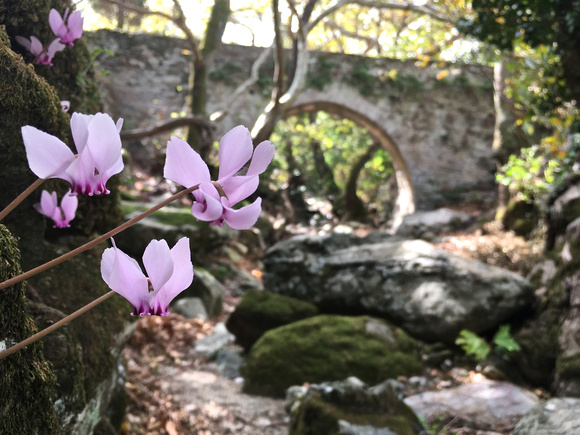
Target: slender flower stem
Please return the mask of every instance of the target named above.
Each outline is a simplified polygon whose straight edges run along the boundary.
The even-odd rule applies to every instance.
[[[104,301],[114,295],[114,290],[107,293],[57,322],[26,339],[7,349],[0,353],[0,360],[1,360],[34,342],[40,339],[59,328],[66,325],[71,321],[83,314]]]
[[[198,189],[199,185],[194,186],[179,192],[148,210],[101,236],[69,252],[46,263],[3,282],[0,283],[0,290],[26,279],[51,268],[89,249],[108,239],[143,219],[172,202]]]
[[[33,183],[23,192],[16,198],[6,207],[0,212],[0,222],[17,206],[28,196],[46,180],[44,179],[38,179]]]

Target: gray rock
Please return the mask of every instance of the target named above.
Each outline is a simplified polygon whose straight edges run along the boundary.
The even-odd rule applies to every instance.
[[[267,251],[264,258],[265,272],[264,285],[269,291],[315,303],[322,311],[352,314],[368,314],[388,319],[421,340],[453,342],[462,329],[468,329],[477,333],[497,327],[519,311],[529,306],[533,300],[533,290],[527,281],[514,273],[478,262],[465,259],[435,248],[427,242],[416,240],[384,239],[380,242],[349,246],[343,235],[323,236],[300,236],[278,243]]]
[[[413,409],[418,416],[430,422],[442,417],[449,418],[457,417],[467,421],[478,429],[487,430],[499,427],[515,425],[521,417],[533,408],[540,401],[535,394],[506,382],[486,381],[478,383],[467,384],[454,388],[437,391],[431,391],[425,392],[405,398],[404,402]]]
[[[309,385],[308,387],[291,387],[287,390],[286,407],[291,414],[290,435],[299,435],[305,433],[337,433],[355,435],[391,435],[399,433],[424,434],[424,429],[413,411],[398,398],[392,381],[388,380],[371,388],[356,377],[350,377],[343,381]],[[337,414],[341,415],[341,419],[333,420]]]
[[[216,360],[218,372],[224,377],[230,379],[234,379],[240,376],[240,372],[241,368],[244,363],[245,359],[237,352],[229,348],[223,348],[218,351]]]
[[[220,350],[226,347],[229,343],[233,341],[235,337],[229,333],[223,323],[216,323],[213,334],[197,341],[195,345],[195,351],[205,357],[206,359],[211,360],[215,358]]]
[[[204,321],[208,319],[208,315],[205,306],[200,298],[189,297],[179,299],[171,305],[170,311],[181,315],[186,318],[193,319],[200,319]]]
[[[395,432],[394,432],[387,428],[377,428],[370,426],[364,426],[352,424],[348,422],[343,420],[339,420],[340,435],[399,435]]]
[[[464,228],[472,222],[473,218],[468,214],[441,207],[440,209],[430,211],[418,212],[405,216],[400,226],[397,230],[396,234],[404,237],[431,240],[436,236],[443,232],[460,230]]]
[[[554,398],[537,405],[522,418],[515,428],[514,435],[552,435],[575,434],[580,433],[580,399],[576,398]]]
[[[202,300],[207,312],[210,317],[218,316],[222,312],[223,304],[223,298],[225,293],[225,289],[217,279],[210,273],[204,269],[194,267],[194,279],[191,286],[179,295],[178,298],[183,297],[196,297]]]

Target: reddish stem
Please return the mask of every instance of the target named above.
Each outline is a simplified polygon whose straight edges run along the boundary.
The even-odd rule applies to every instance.
[[[0,212],[0,222],[17,206],[37,188],[43,183],[44,183],[45,179],[38,179],[33,183],[23,192],[16,198],[6,207]]]
[[[136,223],[177,199],[178,199],[198,189],[200,185],[196,185],[177,193],[155,206],[112,230],[81,246],[69,252],[46,263],[12,278],[0,283],[0,290],[8,287],[19,282],[51,268],[89,249],[95,246]]]
[[[46,328],[0,353],[0,360],[1,360],[14,353],[26,346],[42,338],[52,332],[67,324],[71,321],[88,311],[112,296],[116,292],[111,291],[95,300],[50,326]]]

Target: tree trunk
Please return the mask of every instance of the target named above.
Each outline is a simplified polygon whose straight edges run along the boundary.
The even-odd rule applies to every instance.
[[[205,36],[204,45],[201,51],[202,58],[196,62],[192,57],[192,61],[190,65],[190,77],[189,82],[190,90],[190,114],[195,115],[207,116],[207,75],[213,61],[213,56],[215,51],[221,43],[222,38],[230,13],[230,4],[229,0],[215,0],[211,16],[206,29]],[[209,161],[208,157],[211,153],[212,139],[209,135],[201,133],[199,129],[195,128],[188,128],[187,141],[201,156],[205,161]]]
[[[311,215],[306,202],[304,199],[301,187],[305,184],[303,176],[295,159],[293,154],[291,142],[287,140],[284,145],[284,152],[288,167],[289,177],[288,188],[283,192],[284,200],[288,213],[288,221],[293,222],[308,222]]]
[[[380,146],[376,141],[367,150],[358,160],[356,160],[352,167],[346,184],[344,195],[344,215],[342,221],[351,220],[363,222],[367,219],[367,211],[366,207],[356,193],[358,179],[366,163],[376,152]]]

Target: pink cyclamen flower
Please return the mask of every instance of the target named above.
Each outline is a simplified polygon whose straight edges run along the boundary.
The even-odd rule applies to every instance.
[[[42,44],[35,36],[31,36],[30,40],[20,36],[16,36],[17,42],[26,48],[35,58],[34,63],[48,66],[52,66],[52,60],[57,52],[62,50],[66,47],[56,39],[50,44],[46,50],[44,48]]]
[[[149,278],[144,275],[138,262],[117,248],[113,240],[113,247],[105,250],[102,257],[101,266],[101,273],[104,280],[110,288],[128,300],[134,307],[133,316],[157,315],[164,316],[170,314],[167,310],[170,302],[180,293],[191,285],[194,275],[189,244],[189,239],[184,237],[178,241],[171,250],[165,240],[152,240],[144,251],[143,262]]]
[[[34,205],[35,209],[40,213],[52,219],[54,222],[53,228],[61,228],[70,227],[70,221],[74,219],[78,204],[78,200],[77,196],[71,195],[69,190],[63,197],[59,206],[56,192],[49,192],[43,189],[41,196],[41,202]]]
[[[199,184],[199,189],[193,192],[195,199],[192,206],[192,213],[198,220],[207,221],[221,226],[224,220],[231,228],[240,230],[249,228],[256,223],[261,211],[261,198],[257,198],[253,203],[239,209],[233,209],[234,205],[248,197],[257,190],[259,179],[259,175],[265,171],[274,156],[275,147],[268,141],[261,142],[254,151],[249,130],[242,126],[237,126],[223,136],[219,146],[219,156],[220,164],[218,178],[216,182],[221,188],[226,196],[222,196],[211,180],[209,168],[198,153],[186,142],[176,137],[172,137],[167,144],[166,161],[164,169],[164,177],[188,188]],[[247,172],[243,175],[236,175],[240,170],[251,158]]]
[[[62,100],[64,101],[60,101],[61,107],[63,112],[66,113],[67,113],[70,108],[70,101],[66,100]]]
[[[73,194],[109,194],[105,184],[111,176],[122,171],[124,166],[121,154],[120,130],[123,120],[119,119],[116,125],[109,115],[101,113],[93,115],[85,115],[74,112],[70,120],[72,135],[79,155],[75,156],[65,143],[56,137],[30,126],[22,126],[22,134],[30,169],[40,178],[62,178],[71,184]]]
[[[67,24],[64,23],[66,22],[69,9],[66,8],[63,18],[55,9],[51,9],[49,16],[49,24],[54,34],[60,38],[60,42],[68,46],[73,46],[73,41],[81,37],[83,33],[83,18],[80,11],[75,11],[69,15]]]

